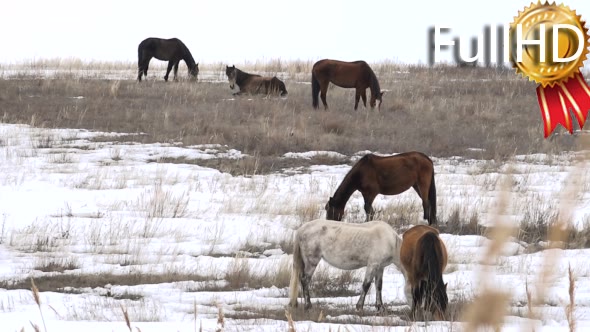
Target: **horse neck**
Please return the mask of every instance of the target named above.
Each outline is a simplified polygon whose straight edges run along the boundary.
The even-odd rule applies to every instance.
[[[194,68],[196,64],[194,59],[188,48],[184,45],[183,46],[183,59],[189,68]]]
[[[356,164],[347,174],[339,186],[336,190],[333,196],[333,200],[336,202],[335,207],[342,208],[344,207],[352,194],[358,189],[355,184],[353,180],[354,176],[353,176],[356,171]]]
[[[372,99],[376,99],[376,98],[379,94],[381,91],[380,85],[376,76],[372,69],[368,69],[370,70],[370,81],[371,97]]]
[[[236,68],[236,84],[239,86],[243,85],[241,84],[243,83],[251,77],[254,75],[252,75],[242,71],[241,70]]]

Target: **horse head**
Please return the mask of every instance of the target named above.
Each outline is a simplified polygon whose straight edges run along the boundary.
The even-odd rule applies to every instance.
[[[335,206],[335,202],[333,197],[330,197],[328,202],[327,202],[325,206],[326,214],[326,219],[331,220],[341,221],[343,217],[344,211],[344,207],[337,207]]]
[[[190,68],[189,69],[189,76],[190,74],[193,78],[197,79],[199,71],[198,64],[197,62],[194,67]]]
[[[379,110],[382,102],[382,98],[386,91],[385,90],[381,90],[381,91],[373,96],[372,94],[371,98],[370,103],[371,108],[374,108],[376,105],[376,101],[379,101],[379,103],[377,106]]]
[[[237,71],[234,64],[232,67],[230,67],[226,65],[226,74],[228,78],[229,84],[231,89],[233,90],[235,86],[237,74]]]

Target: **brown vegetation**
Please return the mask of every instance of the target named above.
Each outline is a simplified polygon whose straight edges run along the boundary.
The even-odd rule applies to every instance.
[[[0,79],[1,122],[22,123],[51,128],[83,128],[91,130],[136,133],[123,139],[143,142],[179,142],[185,145],[219,143],[251,155],[253,159],[230,165],[219,161],[219,168],[235,173],[276,171],[286,163],[275,161],[285,153],[318,150],[332,150],[348,155],[367,150],[389,153],[417,150],[436,157],[457,155],[462,156],[502,159],[517,154],[561,151],[574,148],[575,136],[561,134],[563,129],[546,141],[542,134],[542,123],[535,97],[535,86],[518,77],[510,70],[471,68],[402,66],[386,63],[373,65],[383,87],[386,91],[381,111],[366,109],[352,110],[353,90],[333,87],[330,93],[332,108],[328,111],[312,111],[308,67],[307,63],[271,64],[269,68],[253,67],[269,71],[284,70],[276,74],[288,84],[289,98],[237,97],[233,99],[223,74],[213,65],[207,80],[172,82],[167,83],[153,77],[161,74],[156,69],[149,80],[139,84],[134,80],[81,79],[74,70],[68,75],[51,79],[31,78],[26,72],[13,74],[17,79]],[[215,161],[208,161],[207,166],[215,166]]]

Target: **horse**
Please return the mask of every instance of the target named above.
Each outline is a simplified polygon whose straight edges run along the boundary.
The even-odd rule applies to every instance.
[[[182,41],[176,38],[169,39],[153,38],[147,38],[140,43],[138,47],[138,81],[142,81],[142,75],[146,75],[146,79],[150,60],[154,57],[159,60],[168,61],[167,71],[164,77],[165,81],[168,81],[169,73],[174,66],[174,80],[177,81],[177,73],[180,60],[184,60],[188,68],[189,75],[196,79],[199,72],[198,63],[196,63],[190,51]]]
[[[439,236],[439,232],[435,228],[424,225],[419,225],[411,228],[403,233],[403,239],[400,254],[400,259],[403,266],[403,272],[406,280],[405,289],[405,294],[408,302],[411,308],[411,316],[415,319],[416,307],[419,306],[432,313],[435,320],[443,320],[448,303],[447,288],[447,284],[443,282],[442,275],[447,263],[447,253],[446,248]]]
[[[226,73],[230,85],[230,89],[234,89],[236,83],[241,90],[233,95],[239,95],[243,93],[273,95],[280,94],[280,96],[286,96],[288,93],[284,82],[279,79],[275,76],[271,77],[264,77],[260,75],[252,74],[247,73],[235,67],[235,64],[231,67],[226,65]]]
[[[325,207],[326,213],[326,219],[341,221],[344,214],[344,208],[351,195],[358,189],[364,198],[364,207],[367,221],[371,220],[375,212],[371,205],[378,194],[389,195],[397,195],[412,187],[421,198],[424,212],[423,217],[431,225],[436,224],[436,191],[433,162],[429,157],[422,153],[413,151],[390,156],[379,156],[372,154],[365,155],[356,163],[346,175],[332,197],[330,197]]]
[[[319,108],[318,94],[320,95],[326,111],[328,108],[326,97],[327,90],[330,82],[343,88],[356,88],[354,111],[358,109],[359,98],[361,98],[366,109],[366,89],[370,87],[371,93],[370,105],[373,110],[377,100],[379,101],[378,110],[380,108],[384,92],[380,88],[379,83],[375,74],[368,64],[364,61],[347,62],[328,59],[324,59],[315,63],[312,68],[312,76],[311,80],[312,86],[312,104],[314,109]]]
[[[379,311],[383,308],[382,295],[383,272],[385,267],[393,263],[401,271],[400,252],[402,239],[393,229],[390,225],[382,221],[376,221],[360,224],[343,223],[329,220],[318,219],[303,224],[295,233],[294,240],[293,267],[290,282],[290,307],[297,307],[297,299],[300,285],[301,285],[305,300],[304,310],[309,310],[312,306],[309,292],[311,279],[316,268],[322,259],[332,266],[340,269],[351,270],[367,266],[362,287],[362,292],[356,306],[357,311],[363,309],[365,298],[374,278],[376,286],[376,306]]]

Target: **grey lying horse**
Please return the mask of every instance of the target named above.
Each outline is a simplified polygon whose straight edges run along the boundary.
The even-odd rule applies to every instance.
[[[290,281],[290,306],[296,308],[300,282],[305,300],[305,309],[309,309],[312,305],[310,300],[309,287],[312,276],[317,266],[322,259],[334,267],[346,270],[352,270],[367,266],[361,294],[356,306],[357,311],[363,309],[365,298],[374,278],[376,286],[376,306],[379,311],[383,308],[382,295],[383,272],[385,267],[393,263],[400,271],[404,271],[400,259],[400,254],[402,239],[392,228],[389,224],[382,221],[375,221],[358,224],[345,223],[334,221],[318,219],[304,224],[297,230],[294,239],[293,269]]]

